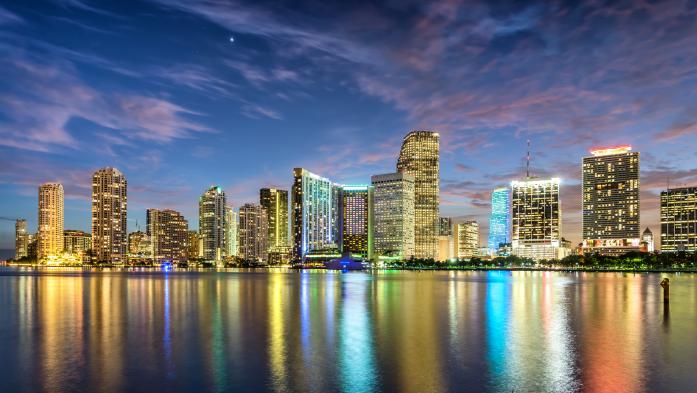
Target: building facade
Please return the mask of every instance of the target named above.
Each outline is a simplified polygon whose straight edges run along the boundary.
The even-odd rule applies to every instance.
[[[373,225],[374,216],[373,205],[373,187],[366,185],[344,185],[341,189],[340,201],[341,211],[341,251],[344,253],[359,254],[365,258],[371,259],[373,255],[374,244]]]
[[[44,259],[50,256],[58,256],[63,253],[64,207],[64,193],[63,186],[58,183],[46,183],[39,186],[38,193],[38,229],[37,233],[38,239],[38,259]]]
[[[338,197],[338,187],[327,179],[319,176],[302,168],[293,169],[294,179],[292,190],[292,212],[293,258],[297,260],[301,259],[310,251],[338,245],[339,218]]]
[[[392,173],[372,176],[371,181],[373,187],[374,235],[374,254],[379,258],[392,258],[400,260],[405,260],[414,257],[415,249],[414,223],[415,217],[414,193],[415,181],[414,176],[408,173]]]
[[[239,222],[238,213],[230,206],[225,206],[225,219],[226,231],[225,229],[226,238],[225,242],[227,247],[226,252],[227,257],[238,257],[238,228]]]
[[[225,255],[226,249],[225,241],[226,237],[225,231],[226,227],[225,213],[226,199],[225,194],[219,186],[212,186],[202,194],[199,200],[199,234],[202,247],[202,256],[205,260],[220,262]]]
[[[91,253],[92,243],[91,234],[78,230],[64,230],[64,252],[73,255],[80,257],[84,259]]]
[[[655,251],[655,247],[654,238],[652,231],[647,227],[642,233],[642,242],[641,240],[642,247],[641,251],[643,252],[647,252],[652,253]]]
[[[138,231],[128,233],[128,255],[129,259],[141,259],[151,261],[153,260],[153,246],[150,238],[146,232]]]
[[[414,254],[415,258],[436,259],[438,255],[439,203],[439,133],[430,131],[413,131],[406,135],[402,144],[397,164],[397,171],[401,173],[407,173],[414,176],[415,201],[414,206],[415,224],[415,247]]]
[[[512,181],[511,186],[511,221],[512,225],[511,246],[513,255],[536,260],[545,259],[559,259],[568,255],[568,249],[562,244],[561,229],[561,208],[559,195],[560,189],[560,179],[553,178],[548,180],[535,180],[531,179],[520,181]]]
[[[479,256],[479,226],[477,221],[469,220],[456,224],[455,228],[456,248],[457,252],[456,254],[458,259],[470,259],[476,256]]]
[[[157,209],[146,209],[147,234],[152,244],[153,258],[154,262],[158,263],[163,261],[176,262],[182,262],[187,260],[188,238],[188,222],[181,213],[168,209],[161,210]]]
[[[239,212],[239,257],[248,262],[257,262],[266,263],[268,260],[268,216],[266,210],[263,206],[255,204],[248,203],[241,206]]]
[[[15,222],[15,259],[24,258],[28,256],[29,234],[27,230],[27,221],[24,219],[17,219]]]
[[[502,244],[506,244],[510,243],[510,191],[508,187],[495,188],[491,195],[491,214],[489,220],[489,233],[487,245],[490,254],[495,255],[498,251]]]
[[[620,255],[629,251],[638,251],[640,247],[640,217],[639,152],[631,152],[631,145],[590,150],[591,156],[583,158],[582,167],[583,174],[582,217],[583,253],[594,252],[609,255]]]
[[[271,253],[287,252],[289,243],[288,234],[288,191],[274,188],[262,188],[260,191],[260,205],[267,211],[268,233],[268,246]]]
[[[198,231],[194,230],[190,230],[188,233],[187,254],[187,260],[197,259],[202,257],[202,247]]]
[[[92,235],[93,257],[96,262],[118,264],[127,262],[126,256],[128,236],[127,229],[127,182],[123,174],[115,168],[108,167],[99,170],[94,173],[92,181]]]
[[[661,243],[661,252],[697,251],[697,187],[684,187],[682,188],[674,188],[661,192],[660,199]]]

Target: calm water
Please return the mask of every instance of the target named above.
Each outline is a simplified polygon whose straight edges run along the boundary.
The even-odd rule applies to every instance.
[[[367,273],[226,271],[222,272],[130,272],[35,271],[0,269],[0,390],[5,391],[273,391],[396,391],[417,392],[440,391],[694,391],[697,386],[697,275],[668,275],[671,279],[671,305],[666,313],[658,284],[662,277],[654,274],[518,272],[395,272]]]

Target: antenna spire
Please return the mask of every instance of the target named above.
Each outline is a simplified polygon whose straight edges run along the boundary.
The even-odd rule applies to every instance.
[[[526,167],[526,179],[530,179],[530,139],[527,139],[527,148]]]

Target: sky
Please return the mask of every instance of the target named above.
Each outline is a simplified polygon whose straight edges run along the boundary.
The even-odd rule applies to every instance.
[[[129,229],[144,228],[146,208],[170,208],[183,212],[192,230],[197,228],[198,197],[211,185],[221,185],[233,207],[258,200],[259,187],[291,188],[293,167],[303,167],[339,183],[369,183],[371,175],[394,172],[402,137],[414,129],[438,130],[441,136],[441,215],[479,220],[482,242],[487,238],[490,190],[523,176],[527,139],[531,140],[531,173],[538,177],[562,177],[563,236],[580,242],[581,161],[591,147],[629,144],[641,154],[641,222],[659,236],[658,195],[666,186],[697,185],[697,160],[694,139],[697,134],[697,1],[447,1],[394,0],[383,2],[337,1],[219,1],[169,0],[90,2],[85,0],[7,1],[0,6],[0,217],[27,219],[31,231],[36,229],[37,188],[42,182],[59,181],[65,188],[65,228],[90,231],[90,176],[98,167],[115,166],[127,176]],[[0,221],[0,248],[14,247],[13,221]]]

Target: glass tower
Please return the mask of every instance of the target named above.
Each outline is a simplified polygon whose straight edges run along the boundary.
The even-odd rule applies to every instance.
[[[495,188],[491,195],[491,213],[489,221],[489,225],[488,248],[491,253],[496,253],[500,244],[509,243],[510,229],[510,193],[507,187]]]
[[[338,215],[338,187],[329,180],[302,168],[293,168],[294,180],[292,191],[292,223],[293,245],[293,256],[296,260],[300,260],[310,251],[337,245],[339,228]]]
[[[661,192],[660,201],[661,237],[661,252],[667,252],[688,251],[692,252],[697,251],[697,187],[685,187],[683,188],[674,188]]]
[[[377,256],[399,259],[410,259],[414,254],[414,176],[406,173],[395,173],[372,176],[371,180],[374,190],[373,194],[374,212],[374,251]]]
[[[202,247],[203,258],[210,261],[221,261],[227,250],[225,242],[226,238],[226,220],[225,214],[226,198],[225,194],[219,186],[211,186],[199,199],[199,234]]]
[[[360,254],[365,257],[372,258],[373,246],[373,187],[365,185],[344,185],[341,189],[341,234],[342,252]]]

